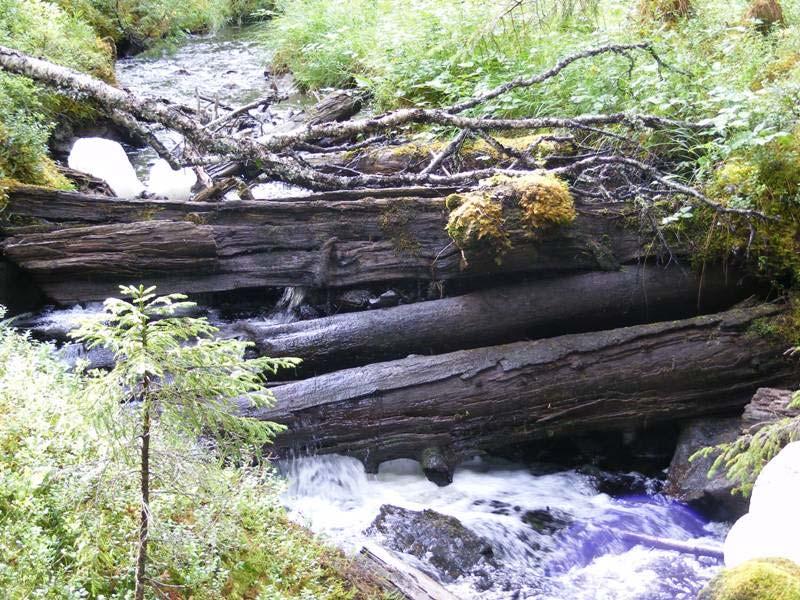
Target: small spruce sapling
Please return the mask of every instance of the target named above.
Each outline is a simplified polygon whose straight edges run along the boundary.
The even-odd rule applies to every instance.
[[[90,348],[103,346],[114,353],[116,364],[109,372],[95,371],[90,374],[87,396],[92,413],[106,428],[118,453],[135,462],[139,470],[141,500],[135,576],[135,599],[142,600],[147,583],[148,544],[152,533],[153,519],[150,508],[151,487],[161,454],[154,453],[150,443],[156,430],[167,441],[171,436],[211,443],[215,459],[239,461],[255,458],[283,427],[275,423],[240,417],[236,413],[243,403],[255,408],[269,406],[275,399],[265,386],[264,374],[299,365],[300,359],[244,358],[249,342],[215,339],[218,330],[205,319],[176,315],[195,305],[180,293],[156,297],[155,287],[120,286],[123,299],[106,299],[104,318],[86,322],[70,335]]]

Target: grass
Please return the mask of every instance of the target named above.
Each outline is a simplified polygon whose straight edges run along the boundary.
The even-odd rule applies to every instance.
[[[35,598],[71,599],[86,598],[127,599],[132,589],[138,507],[136,473],[115,457],[101,432],[82,405],[84,375],[67,372],[52,356],[52,347],[32,341],[0,324],[0,589],[8,600]],[[349,562],[343,556],[312,538],[308,532],[288,521],[277,497],[282,485],[269,469],[225,467],[194,450],[197,460],[171,465],[172,475],[181,480],[180,494],[163,481],[151,505],[156,525],[150,574],[161,582],[171,598],[201,599],[340,600],[380,597],[374,589],[359,591],[351,580]],[[186,460],[188,447],[169,447],[165,439],[157,440],[167,462],[170,450]]]

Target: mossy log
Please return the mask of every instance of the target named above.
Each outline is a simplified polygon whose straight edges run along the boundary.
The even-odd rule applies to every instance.
[[[723,309],[752,292],[752,287],[741,283],[734,273],[727,275],[720,270],[708,270],[701,281],[697,275],[678,266],[624,266],[620,271],[587,273],[533,281],[511,286],[504,286],[444,299],[284,324],[271,324],[261,319],[237,321],[226,334],[254,341],[262,354],[270,356],[303,356],[302,373],[311,373],[404,357],[409,354],[431,354],[567,333],[576,333],[673,318],[684,318]]]
[[[275,286],[335,287],[401,280],[442,280],[500,273],[538,273],[617,269],[622,264],[635,262],[653,254],[652,237],[641,229],[634,208],[623,203],[578,205],[576,221],[567,226],[550,228],[538,233],[510,231],[512,247],[498,264],[493,255],[469,255],[466,267],[461,253],[446,235],[447,212],[444,198],[364,198],[356,191],[352,200],[326,200],[324,195],[285,201],[239,201],[216,204],[159,200],[122,200],[22,186],[10,191],[1,233],[6,239],[1,243],[5,258],[28,272],[54,302],[64,303],[101,299],[117,292],[118,284],[146,281],[162,291],[204,292]]]
[[[279,453],[308,452],[351,454],[364,462],[368,470],[374,470],[381,461],[397,458],[419,458],[425,448],[436,447],[456,461],[477,452],[498,450],[522,443],[595,431],[624,430],[740,409],[748,402],[755,389],[787,382],[794,373],[794,367],[782,354],[785,342],[750,332],[753,321],[779,313],[781,307],[763,306],[695,318],[467,350],[433,356],[416,356],[332,373],[273,388],[277,401],[275,408],[244,411],[251,416],[287,424],[288,430],[278,437],[271,451]]]

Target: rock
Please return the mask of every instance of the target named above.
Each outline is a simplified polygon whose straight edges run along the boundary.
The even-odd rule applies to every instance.
[[[752,559],[769,558],[783,558],[800,563],[800,522],[797,518],[797,499],[800,492],[800,442],[793,442],[780,451],[764,468],[758,477],[753,488],[749,512],[735,523],[727,535],[724,546],[724,557],[727,568],[735,567]]]
[[[347,290],[338,297],[337,303],[340,308],[344,310],[356,310],[364,308],[368,306],[371,297],[371,293],[367,290],[361,289],[354,289],[352,290]]]
[[[762,559],[749,561],[737,567],[724,570],[697,596],[697,600],[800,600],[800,566],[786,559]]]
[[[395,306],[399,304],[401,297],[399,293],[393,290],[388,290],[380,295],[378,298],[371,298],[369,301],[369,308],[385,308]]]
[[[573,517],[566,512],[548,507],[549,508],[532,510],[525,512],[522,517],[522,521],[527,524],[538,533],[542,534],[551,535],[567,527],[573,523]]]
[[[434,483],[439,487],[443,487],[452,483],[453,477],[453,460],[447,457],[442,449],[437,447],[427,447],[422,451],[420,461],[424,473],[428,480]]]
[[[712,418],[695,420],[686,425],[680,435],[677,448],[669,467],[665,493],[691,505],[710,517],[721,520],[735,519],[747,512],[747,499],[740,494],[733,495],[733,489],[737,486],[722,473],[718,473],[709,479],[708,474],[716,456],[698,458],[690,463],[689,458],[696,452],[705,447],[733,441],[741,434],[742,422],[739,417],[734,418]]]
[[[188,201],[192,195],[192,188],[197,181],[197,177],[194,171],[190,168],[185,168],[178,170],[173,170],[167,162],[162,159],[157,159],[151,168],[149,174],[147,189],[150,193],[176,201]]]
[[[68,166],[73,169],[90,174],[106,181],[117,196],[123,198],[132,198],[138,196],[144,189],[135,172],[122,146],[117,142],[101,138],[80,138],[74,144],[68,158]]]
[[[454,517],[441,514],[431,510],[415,511],[391,505],[383,505],[378,515],[366,533],[370,535],[381,534],[384,544],[391,549],[415,556],[433,569],[433,574],[439,577],[442,582],[449,583],[464,575],[481,572],[485,567],[494,565],[492,548],[488,541],[474,533]]]
[[[586,465],[576,469],[577,472],[591,477],[598,492],[617,498],[635,495],[642,495],[659,493],[662,482],[656,479],[649,478],[638,472],[625,473],[609,472],[591,465]]]

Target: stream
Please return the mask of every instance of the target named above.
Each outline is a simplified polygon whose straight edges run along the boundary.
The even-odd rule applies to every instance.
[[[405,552],[404,559],[443,583],[457,598],[483,600],[691,600],[720,567],[718,560],[639,546],[626,541],[618,532],[629,532],[718,546],[729,526],[704,520],[692,510],[659,494],[660,482],[637,474],[606,473],[630,483],[609,491],[605,477],[585,470],[511,462],[491,457],[476,458],[457,467],[452,485],[440,488],[427,480],[416,461],[398,460],[382,464],[377,474],[367,474],[357,460],[336,455],[299,458],[279,464],[287,480],[284,502],[292,518],[349,552],[356,552],[367,539]],[[120,84],[136,92],[195,106],[197,92],[236,107],[266,94],[272,84],[263,74],[267,56],[259,46],[253,30],[226,30],[211,36],[191,36],[173,54],[119,60],[116,71]],[[49,311],[32,320],[42,338],[57,338],[79,318],[98,314],[99,304]],[[436,555],[456,548],[456,562],[464,549],[459,534],[480,540],[484,548],[475,564],[442,566]],[[289,99],[261,114],[265,129],[282,124],[309,101],[295,92]],[[277,322],[291,320],[298,296],[284,298],[280,306],[266,307],[260,317]],[[142,179],[157,156],[150,149],[125,148]],[[369,527],[387,504],[404,510],[381,531]],[[268,182],[258,198],[292,192]],[[440,530],[435,524],[445,522],[454,539],[431,540]],[[419,513],[433,524],[429,527],[402,520]],[[172,145],[181,142],[161,134]]]

